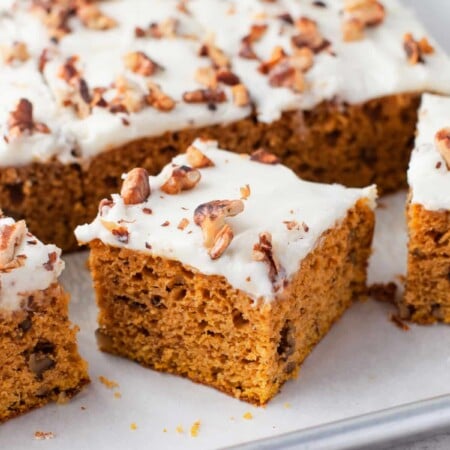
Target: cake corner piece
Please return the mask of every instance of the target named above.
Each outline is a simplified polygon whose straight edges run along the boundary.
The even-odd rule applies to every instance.
[[[91,246],[90,265],[100,313],[97,339],[101,350],[127,357],[154,369],[183,376],[254,404],[264,405],[277,393],[285,381],[293,377],[311,350],[353,301],[366,296],[366,271],[374,225],[375,188],[348,189],[338,185],[324,185],[302,181],[270,154],[261,151],[249,157],[219,150],[215,142],[196,140],[186,154],[179,155],[156,177],[143,177],[139,170],[126,175],[121,193],[101,202],[98,216],[92,223],[76,228],[77,239]]]
[[[58,277],[64,268],[64,263],[60,258],[60,251],[55,245],[45,245],[29,232],[23,220],[15,222],[12,218],[0,216],[0,283],[1,287],[0,306],[0,377],[1,381],[0,404],[0,423],[52,401],[63,402],[75,395],[89,382],[86,363],[78,354],[76,339],[77,327],[71,324],[68,317],[69,296],[58,282]]]

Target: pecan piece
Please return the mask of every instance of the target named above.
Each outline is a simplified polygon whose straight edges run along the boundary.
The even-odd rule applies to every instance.
[[[157,39],[160,39],[164,37],[168,38],[172,38],[177,36],[178,19],[169,18],[165,20],[158,23],[156,22],[151,23],[147,29],[139,27],[135,27],[135,35],[137,38],[150,37]]]
[[[450,127],[439,130],[435,135],[435,144],[439,152],[445,161],[449,170],[450,168]]]
[[[384,21],[385,15],[385,10],[382,4],[376,0],[346,0],[344,7],[344,20],[342,24],[342,33],[344,41],[352,41],[361,40],[364,36],[364,29],[368,27],[373,27],[379,25]]]
[[[230,217],[235,216],[244,210],[244,203],[240,200],[217,200],[199,205],[194,212],[194,223],[202,228],[204,240],[204,244],[206,248],[211,248],[214,244],[217,235],[226,223],[225,222],[226,217]]]
[[[251,26],[249,34],[245,36],[241,39],[241,46],[239,52],[239,56],[246,59],[258,59],[258,58],[253,49],[253,43],[259,41],[265,33],[267,29],[267,24],[255,24]]]
[[[266,74],[268,74],[273,68],[284,60],[287,56],[285,52],[282,47],[278,46],[276,46],[272,51],[271,56],[268,60],[264,61],[259,65],[258,69],[261,73]]]
[[[117,26],[117,22],[113,18],[109,17],[102,13],[98,7],[94,4],[90,3],[81,4],[77,9],[76,13],[82,23],[88,28],[96,30],[107,30],[113,28]]]
[[[302,71],[292,65],[289,60],[285,60],[274,67],[269,73],[269,84],[274,87],[284,87],[292,89],[295,92],[302,92],[306,89],[306,84],[303,73]]]
[[[243,200],[247,200],[250,195],[251,192],[250,187],[247,183],[246,185],[240,188],[241,199]]]
[[[264,261],[268,266],[268,275],[275,292],[284,287],[286,282],[285,271],[273,253],[272,240],[272,235],[268,232],[259,233],[259,243],[254,244],[252,257],[256,261]]]
[[[262,148],[260,148],[252,153],[249,158],[253,161],[259,162],[260,163],[274,165],[279,163],[280,161],[278,157]]]
[[[184,190],[189,190],[195,187],[198,183],[201,177],[201,173],[196,169],[186,166],[181,166],[175,168],[170,176],[161,187],[162,191],[170,195],[174,195],[179,193]]]
[[[295,21],[295,25],[299,32],[299,34],[295,35],[291,38],[291,44],[296,48],[308,48],[315,53],[322,51],[330,45],[329,41],[324,38],[321,34],[319,30],[316,22],[306,17],[302,17]]]
[[[149,176],[147,171],[143,168],[133,168],[127,175],[122,185],[120,194],[123,200],[124,204],[128,205],[132,205],[142,203],[147,200],[150,195],[151,191],[149,181]]]
[[[16,41],[10,47],[6,47],[2,48],[3,58],[5,64],[10,64],[15,61],[20,62],[24,62],[28,60],[30,56],[28,50],[26,43],[20,41]]]
[[[175,108],[176,104],[174,100],[171,97],[164,93],[158,85],[154,83],[149,81],[147,84],[149,91],[148,95],[145,98],[147,104],[151,106],[160,111],[168,112]]]
[[[206,43],[201,46],[199,53],[200,56],[205,56],[209,57],[215,68],[223,68],[228,69],[230,66],[230,60],[221,49],[211,43]]]
[[[133,72],[144,76],[148,76],[152,75],[159,69],[162,67],[143,52],[139,51],[127,53],[124,57],[124,62],[126,67]]]
[[[187,103],[221,103],[226,101],[226,97],[225,92],[219,89],[197,89],[199,90],[190,91],[183,93],[183,100]]]
[[[249,93],[246,87],[242,84],[238,84],[233,86],[232,85],[231,91],[232,89],[233,100],[236,106],[243,107],[248,106],[250,103],[250,98]]]
[[[15,109],[9,114],[8,123],[8,138],[13,139],[19,137],[24,134],[32,134],[34,131],[46,134],[50,133],[50,130],[47,125],[38,122],[34,122],[33,117],[33,104],[28,100],[22,97],[17,104]]]
[[[189,164],[190,164],[192,168],[197,169],[209,167],[214,167],[214,163],[202,152],[197,148],[191,144],[186,151],[187,160]]]
[[[230,244],[234,236],[233,232],[231,228],[228,224],[225,224],[218,232],[215,237],[213,244],[208,253],[210,257],[214,260],[219,258],[223,254]]]
[[[416,41],[413,37],[411,33],[405,33],[403,40],[403,47],[405,51],[408,61],[412,65],[419,63],[425,63],[423,56],[427,54],[432,54],[435,50],[424,36],[420,41]]]
[[[27,231],[26,225],[24,219],[10,225],[6,224],[0,227],[0,269],[2,269],[14,260],[15,254],[16,249],[24,238]]]
[[[216,79],[217,81],[229,86],[234,86],[240,83],[240,80],[238,76],[229,70],[227,69],[219,69],[216,74]]]
[[[116,92],[116,96],[110,101],[110,111],[114,113],[121,112],[129,113],[132,112],[139,112],[145,106],[145,97],[141,93],[139,87],[135,84],[120,75],[116,80],[115,84]]]
[[[217,81],[216,72],[214,68],[210,67],[199,67],[196,71],[195,76],[195,80],[199,83],[209,88],[214,89],[217,87]]]

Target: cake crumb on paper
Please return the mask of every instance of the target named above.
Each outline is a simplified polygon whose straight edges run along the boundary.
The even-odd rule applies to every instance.
[[[283,403],[285,404],[283,405],[285,409],[287,409],[291,408],[292,405],[288,402],[285,402],[287,403]]]
[[[133,421],[130,425],[130,429],[133,431],[137,430],[137,428],[138,428],[136,423],[134,422]]]
[[[410,327],[404,322],[398,316],[394,314],[391,314],[390,319],[390,321],[403,331],[409,331],[410,329]]]
[[[253,418],[253,416],[251,412],[247,412],[243,414],[243,418],[247,420],[252,420]]]
[[[176,432],[179,434],[180,434],[184,433],[184,429],[183,429],[182,425],[178,425],[176,428]]]
[[[191,437],[197,437],[198,435],[201,423],[200,420],[196,420],[191,427],[190,432]]]
[[[116,381],[108,379],[107,377],[100,375],[98,378],[100,382],[104,385],[109,389],[113,389],[119,387],[119,385]]]
[[[37,431],[34,434],[34,439],[37,440],[47,440],[52,439],[56,436],[55,435],[53,432]]]
[[[167,428],[163,428],[163,432],[166,433],[167,433]]]
[[[115,392],[114,394],[114,398],[119,399],[122,397],[121,393],[119,392]]]

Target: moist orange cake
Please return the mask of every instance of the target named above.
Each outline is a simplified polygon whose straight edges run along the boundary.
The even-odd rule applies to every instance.
[[[417,130],[416,146],[412,154],[408,175],[410,194],[407,208],[408,230],[409,235],[407,272],[405,296],[401,306],[401,311],[404,317],[420,323],[431,323],[439,320],[450,323],[450,156],[450,98],[430,95],[423,95]]]
[[[77,227],[76,236],[81,244],[89,243],[91,250],[89,262],[99,309],[98,344],[101,350],[129,358],[154,369],[184,376],[255,404],[264,404],[277,393],[283,383],[297,373],[299,366],[318,342],[352,302],[366,295],[366,267],[371,245],[374,222],[375,187],[360,189],[302,181],[271,154],[260,150],[249,156],[220,150],[214,141],[197,140],[184,154],[178,156],[155,177],[149,177],[144,168],[133,169],[125,176],[121,192],[101,201],[97,218],[90,224]]]
[[[58,277],[65,266],[60,257],[60,251],[55,245],[45,245],[29,232],[24,221],[18,221],[2,216],[0,220],[0,284],[1,288],[0,303],[0,423],[6,420],[52,401],[65,401],[74,395],[88,382],[87,365],[78,354],[76,339],[77,328],[70,323],[68,317],[68,307],[69,297],[58,282]]]
[[[76,225],[94,219],[97,201],[120,186],[120,175],[139,165],[154,174],[199,136],[216,139],[225,149],[249,153],[261,147],[272,152],[304,179],[358,186],[377,183],[381,191],[394,190],[405,184],[406,167],[412,144],[420,93],[426,91],[449,93],[450,61],[409,10],[395,0],[324,0],[233,1],[199,0],[23,0],[5,0],[0,7],[0,86],[2,93],[0,113],[0,204],[9,215],[26,219],[30,229],[46,242],[54,242],[66,251],[77,246],[72,233]]]

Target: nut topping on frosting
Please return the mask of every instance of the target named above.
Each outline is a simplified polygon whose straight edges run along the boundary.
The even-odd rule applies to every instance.
[[[244,36],[241,41],[241,46],[239,52],[239,56],[246,59],[258,59],[258,58],[253,49],[253,43],[259,41],[265,33],[268,26],[264,24],[255,24],[251,26],[250,31],[248,35]]]
[[[363,39],[364,35],[364,28],[376,26],[382,23],[385,17],[385,10],[382,4],[376,0],[345,0],[344,13],[344,20],[342,26],[342,32],[344,41],[354,41]]]
[[[105,30],[113,28],[117,26],[117,22],[112,18],[109,17],[102,13],[100,9],[94,4],[84,1],[80,1],[81,5],[77,8],[77,15],[83,24],[88,28],[96,30]]]
[[[164,111],[166,112],[170,111],[175,108],[176,104],[174,100],[171,97],[164,93],[158,85],[148,80],[147,84],[149,91],[148,95],[145,98],[147,104],[151,106],[160,111]]]
[[[244,203],[240,200],[217,200],[199,205],[194,212],[194,220],[195,224],[201,227],[203,232],[204,244],[206,248],[211,249],[214,245],[217,237],[219,233],[226,224],[225,218],[235,216],[244,210]],[[226,241],[228,239],[222,234],[219,239]],[[224,233],[230,236],[228,231]],[[229,245],[229,241],[227,245],[225,248]]]
[[[268,266],[268,272],[269,278],[273,286],[275,292],[285,285],[285,271],[279,262],[275,257],[273,253],[271,233],[264,232],[259,234],[259,242],[254,245],[253,250],[253,259],[256,261],[264,261]]]
[[[21,220],[17,222],[10,225],[6,224],[0,227],[0,270],[6,269],[9,264],[14,260],[16,247],[18,246],[25,236],[26,230],[27,232],[25,221]]]
[[[226,96],[225,92],[220,89],[197,89],[199,90],[190,91],[183,93],[183,100],[187,103],[205,103],[209,104],[222,103],[226,101]]]
[[[209,167],[214,167],[214,163],[202,152],[198,148],[191,144],[186,151],[187,159],[192,168],[197,169]]]
[[[424,36],[420,41],[416,41],[413,37],[411,33],[404,34],[403,43],[403,47],[405,51],[408,61],[412,65],[419,63],[424,63],[424,59],[423,56],[425,55],[434,53],[434,49]]]
[[[198,183],[200,181],[201,175],[200,171],[187,166],[182,166],[174,168],[172,174],[161,187],[162,191],[170,195],[174,195],[179,193],[184,190],[189,190],[195,187]]]
[[[237,84],[237,85],[231,87],[232,90],[233,100],[236,106],[243,107],[250,105],[250,96],[248,91],[246,87],[242,84]]]
[[[219,258],[229,246],[234,236],[233,232],[231,228],[228,224],[225,224],[218,232],[215,237],[213,245],[209,251],[210,258],[214,260]]]
[[[145,105],[145,98],[141,93],[138,86],[124,77],[120,76],[116,80],[115,85],[116,91],[116,95],[110,103],[110,111],[114,113],[121,112],[129,113],[141,111]]]
[[[240,188],[241,199],[243,200],[247,200],[249,197],[251,193],[250,187],[247,183],[246,185]]]
[[[319,31],[318,27],[316,22],[306,17],[302,17],[295,21],[295,25],[299,32],[299,34],[293,36],[291,40],[292,45],[296,48],[308,48],[315,53],[317,53],[325,49],[330,46],[330,42],[323,37]]]
[[[0,48],[1,52],[3,55],[3,59],[6,64],[10,64],[16,61],[20,62],[24,62],[28,60],[30,56],[28,52],[27,45],[23,42],[18,41],[11,44],[13,46]]]
[[[135,27],[135,36],[139,38],[147,37],[151,37],[157,39],[164,38],[172,38],[177,36],[178,19],[169,18],[158,23],[154,22],[150,24],[148,28],[144,29],[140,27]]]
[[[154,74],[161,66],[154,61],[143,52],[140,51],[133,52],[127,53],[124,57],[125,66],[130,70],[135,73],[145,76],[149,76]]]
[[[46,134],[50,133],[50,129],[45,124],[33,121],[33,105],[29,100],[22,98],[18,102],[15,110],[10,113],[8,120],[8,129],[9,131],[7,139],[13,139],[25,134],[32,134],[33,132],[37,132]]]
[[[262,148],[260,148],[252,153],[249,158],[253,161],[259,162],[265,164],[272,164],[270,165],[278,164],[280,161],[278,157]]]
[[[450,170],[450,127],[447,127],[440,130],[436,133],[435,138],[435,144],[441,155],[445,161],[449,170]]]
[[[133,168],[127,175],[123,183],[120,194],[123,200],[126,205],[138,204],[144,202],[150,195],[151,191],[149,181],[149,176],[147,171],[143,168]]]
[[[226,69],[230,67],[230,61],[229,59],[222,50],[211,43],[206,43],[201,46],[199,53],[200,56],[205,56],[209,57],[215,68],[222,68]]]

